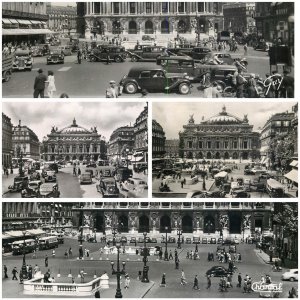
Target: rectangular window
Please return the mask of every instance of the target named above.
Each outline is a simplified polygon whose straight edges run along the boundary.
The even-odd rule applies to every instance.
[[[130,14],[135,14],[136,13],[136,9],[135,4],[134,2],[130,2]]]
[[[207,144],[207,148],[210,149],[211,149],[211,141],[208,141]]]
[[[238,148],[238,143],[239,142],[235,141],[233,143],[233,148],[236,149]]]
[[[248,143],[249,142],[245,141],[243,143],[243,148],[246,149],[248,148]]]
[[[198,146],[201,150],[203,147],[203,142],[201,141],[199,141]]]
[[[146,2],[146,13],[148,14],[152,13],[152,3],[150,2]]]
[[[220,149],[220,142],[218,140],[216,143],[216,149]]]
[[[228,149],[228,142],[226,140],[224,143],[224,148],[227,149]]]
[[[116,2],[114,2],[113,5],[113,13],[116,14],[120,14],[120,3]]]
[[[185,3],[183,2],[178,2],[177,6],[178,12],[179,13],[184,13],[185,11]]]
[[[198,12],[204,12],[204,3],[202,2],[198,2]]]
[[[162,13],[168,13],[169,11],[169,6],[168,8],[169,3],[167,2],[162,2]]]
[[[193,145],[192,141],[188,141],[188,148],[192,148],[193,147],[192,143]]]

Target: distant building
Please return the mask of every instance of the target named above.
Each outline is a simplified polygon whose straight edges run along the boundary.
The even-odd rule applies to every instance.
[[[162,127],[156,120],[152,120],[152,157],[155,158],[160,158],[164,156],[166,152],[165,147],[165,142],[166,140],[165,133]]]
[[[47,3],[47,15],[49,16],[48,25],[49,29],[56,31],[65,32],[63,31],[68,32],[72,30],[76,29],[77,9],[75,6],[58,6],[54,5],[51,3]]]
[[[41,159],[40,158],[40,144],[39,140],[37,136],[30,128],[25,125],[21,125],[21,120],[20,120],[18,125],[13,127],[13,140],[12,145],[14,153],[14,157],[18,157],[18,151],[21,151],[24,158],[31,158],[37,160]]]
[[[232,3],[224,4],[223,8],[224,22],[224,29],[233,32],[238,32],[250,34],[255,32],[256,29],[255,24],[255,2],[234,2]]]
[[[130,159],[133,152],[134,146],[134,127],[130,126],[124,126],[118,128],[114,130],[110,137],[108,144],[108,151],[107,155],[109,160],[113,160],[118,161]]]
[[[174,158],[178,157],[179,153],[179,140],[177,139],[166,139],[165,144],[166,157]]]
[[[148,110],[148,106],[146,106],[142,112],[140,114],[136,120],[134,124],[134,140],[133,157],[132,162],[135,163],[147,163],[148,161]]]
[[[13,130],[13,126],[11,122],[11,119],[3,113],[2,114],[2,167],[10,167],[12,162],[13,147],[12,144]]]
[[[2,2],[2,42],[15,42],[19,43],[24,42],[33,44],[34,41],[39,42],[45,42],[46,35],[52,33],[47,27],[48,16],[46,10],[46,2]]]
[[[285,112],[283,113],[279,113],[275,114],[269,118],[263,127],[260,134],[261,147],[260,152],[261,158],[261,162],[266,164],[266,165],[270,166],[274,163],[274,159],[273,154],[271,148],[271,144],[274,138],[283,138],[289,134],[293,129],[292,125],[292,121],[294,118],[294,112]]]

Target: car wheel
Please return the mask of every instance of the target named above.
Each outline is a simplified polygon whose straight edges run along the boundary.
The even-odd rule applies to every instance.
[[[190,90],[190,86],[186,83],[182,83],[180,84],[178,90],[179,88],[179,93],[183,95],[185,95],[189,94]]]
[[[293,278],[292,276],[289,280],[292,282],[296,281],[295,280],[294,276]]]
[[[138,60],[139,59],[135,56],[132,56],[131,59],[132,62],[137,62]]]
[[[121,62],[121,58],[118,56],[116,56],[114,60],[116,60],[114,61],[118,63]]]
[[[215,81],[211,84],[215,87],[217,87],[220,92],[223,92],[225,90],[226,84],[224,82],[220,81]]]
[[[92,62],[96,62],[96,57],[95,56],[91,56],[90,61]]]
[[[7,82],[10,80],[11,76],[11,72],[10,71],[5,71],[4,74],[3,78],[4,76],[4,81]]]
[[[131,82],[129,83],[127,83],[124,88],[126,92],[126,93],[131,94],[135,94],[137,91],[137,87],[135,83]]]
[[[211,272],[210,277],[214,277],[214,273],[212,273]]]

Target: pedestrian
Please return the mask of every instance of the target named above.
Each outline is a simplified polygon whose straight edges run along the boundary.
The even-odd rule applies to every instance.
[[[187,283],[184,271],[182,269],[181,275],[180,284],[182,285],[186,285]]]
[[[281,93],[281,97],[286,98],[294,98],[294,78],[291,76],[290,76],[288,71],[286,69],[283,73],[284,75],[281,84],[280,89]]]
[[[38,74],[35,79],[34,86],[34,95],[33,93],[34,98],[38,98],[40,95],[40,98],[44,98],[45,82],[46,84],[47,78],[45,74],[43,74],[43,70],[41,68],[38,70]]]
[[[197,275],[195,275],[193,289],[200,290],[198,280]]]
[[[7,266],[5,265],[3,266],[4,270],[4,277],[5,279],[8,278],[7,272],[8,272]]]
[[[250,74],[250,77],[248,83],[248,97],[251,98],[257,98],[258,96],[257,86],[256,85],[255,74]]]
[[[106,98],[118,98],[121,93],[120,94],[120,90],[118,86],[117,86],[115,81],[113,80],[112,79],[109,83],[109,87],[106,90]]]
[[[160,287],[166,287],[166,273],[163,273],[161,282]]]
[[[237,287],[241,288],[242,281],[242,277],[240,272],[238,275],[238,282]]]
[[[177,259],[179,258],[175,259],[175,269],[179,269],[179,259]]]
[[[28,278],[29,280],[32,279],[33,269],[31,265],[29,267],[28,274]]]
[[[81,48],[78,48],[77,53],[77,58],[78,64],[81,64],[82,54],[81,50],[79,49]]]
[[[52,253],[52,257],[55,258],[55,253],[56,255],[55,250],[56,249],[53,249]]]
[[[79,166],[77,172],[78,176],[82,175],[81,174],[81,170]]]
[[[95,293],[95,298],[101,298],[100,293],[100,292],[98,289]]]
[[[181,188],[183,188],[184,184],[184,179],[182,179],[181,182]]]
[[[245,43],[244,48],[244,56],[247,56],[248,47],[247,43]]]
[[[207,289],[210,289],[211,285],[211,279],[210,275],[207,275]]]
[[[162,260],[163,253],[161,249],[159,251],[159,259]]]
[[[124,288],[127,289],[129,288],[130,280],[130,278],[128,274],[125,278],[125,281]]]
[[[67,248],[64,254],[64,255],[67,260],[68,256],[68,253]]]
[[[81,283],[84,283],[84,279],[86,272],[85,274],[84,270],[81,270],[80,273]]]
[[[36,264],[34,268],[34,273],[35,275],[38,271],[39,273],[39,268],[37,264]]]
[[[89,249],[86,249],[86,256],[89,257]]]
[[[242,73],[242,69],[240,68],[239,67],[238,72],[236,79],[236,97],[238,98],[242,98],[244,97],[243,93],[244,87],[244,85],[247,80],[243,77]]]
[[[48,72],[48,78],[46,82],[48,83],[47,91],[48,93],[49,98],[53,98],[54,92],[56,92],[55,80],[54,76],[54,72],[50,70]]]
[[[77,176],[76,165],[74,165],[73,168],[73,176]]]
[[[247,280],[245,277],[243,284],[243,293],[247,293]]]
[[[48,256],[46,254],[45,259],[45,267],[48,267]]]
[[[173,260],[173,257],[171,249],[169,252],[169,260]]]
[[[12,279],[13,280],[18,280],[16,275],[18,272],[16,267],[14,267],[12,271],[13,276]]]
[[[36,250],[34,249],[33,251],[32,258],[35,259],[36,257]]]
[[[109,49],[106,49],[106,63],[107,65],[111,64],[110,56]]]

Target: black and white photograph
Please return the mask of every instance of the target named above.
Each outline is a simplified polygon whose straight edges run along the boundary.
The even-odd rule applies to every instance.
[[[87,202],[83,203],[61,202],[2,202],[2,259],[3,265],[2,298],[58,298],[69,297],[78,298],[210,298],[298,298],[298,202],[269,202],[130,202]]]
[[[148,192],[148,107],[147,103],[90,103],[86,102],[72,103],[52,103],[14,102],[2,104],[2,165],[3,169],[2,182],[2,197],[8,198],[148,198]]]
[[[81,98],[155,97],[240,98],[294,98],[294,2],[159,2],[2,2],[2,97],[7,98]]]
[[[298,104],[290,102],[281,103],[275,102],[253,102],[241,103],[231,102],[223,103],[195,102],[167,103],[157,102],[153,104],[152,137],[152,189],[153,197],[160,198],[266,198],[298,198]]]

